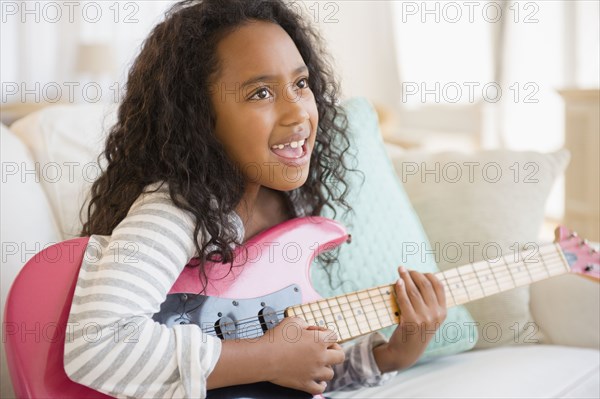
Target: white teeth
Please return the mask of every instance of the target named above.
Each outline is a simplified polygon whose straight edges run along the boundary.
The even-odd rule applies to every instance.
[[[272,146],[273,149],[282,149],[287,145],[288,145],[292,148],[297,148],[303,146],[306,140],[304,139],[303,139],[299,141],[293,141],[289,143],[276,145]]]

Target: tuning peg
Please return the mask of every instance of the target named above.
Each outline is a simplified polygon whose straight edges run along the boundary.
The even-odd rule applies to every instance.
[[[593,265],[589,264],[585,266],[584,270],[587,272],[589,272],[593,270],[594,269]]]

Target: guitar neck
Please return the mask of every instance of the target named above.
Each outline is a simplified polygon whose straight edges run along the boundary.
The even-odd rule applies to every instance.
[[[450,307],[466,303],[538,281],[566,273],[571,269],[559,245],[555,243],[537,247],[533,255],[523,251],[493,259],[468,264],[434,274],[444,286],[447,306]],[[302,317],[308,324],[324,326],[336,330],[340,343],[399,323],[400,315],[395,296],[394,283],[371,288],[288,308],[285,312],[286,316]]]

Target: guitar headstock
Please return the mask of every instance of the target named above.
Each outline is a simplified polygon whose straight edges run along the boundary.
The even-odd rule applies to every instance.
[[[572,272],[591,279],[600,283],[600,253],[589,245],[587,240],[581,238],[575,232],[570,230],[563,226],[560,226],[555,229],[555,240],[560,246]]]

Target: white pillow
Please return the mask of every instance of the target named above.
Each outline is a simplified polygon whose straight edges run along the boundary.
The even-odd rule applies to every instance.
[[[536,242],[543,222],[546,199],[557,177],[562,174],[568,163],[570,156],[568,151],[564,149],[551,154],[502,150],[480,152],[471,154],[452,152],[434,154],[430,153],[408,152],[394,159],[394,166],[423,225],[433,248],[439,243],[439,268],[443,270],[484,259],[483,247],[487,245],[487,258],[493,258],[498,246],[504,254],[514,252],[514,242],[521,248],[528,242]],[[481,348],[510,343],[528,343],[543,340],[543,335],[533,321],[529,308],[529,287],[522,287],[466,304],[468,310],[479,325],[479,340],[475,348]],[[456,252],[457,245],[461,253]]]
[[[41,185],[46,193],[58,224],[63,241],[75,237],[79,234],[81,226],[79,212],[93,181],[99,176],[100,170],[97,163],[97,156],[103,151],[106,132],[116,121],[116,105],[92,104],[84,105],[63,105],[51,106],[29,115],[11,125],[11,129],[27,146],[38,165]]]
[[[2,172],[1,209],[0,213],[2,245],[2,258],[0,272],[0,319],[4,320],[3,316],[6,299],[13,282],[25,263],[38,252],[42,249],[61,240],[58,230],[45,194],[35,175],[26,171],[34,171],[34,163],[24,144],[4,125],[0,125]],[[1,359],[2,364],[0,378],[0,397],[5,398],[15,397],[8,372],[4,350],[4,345],[0,345]]]

